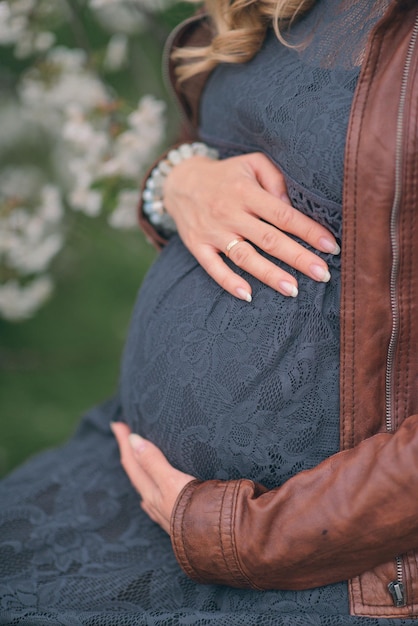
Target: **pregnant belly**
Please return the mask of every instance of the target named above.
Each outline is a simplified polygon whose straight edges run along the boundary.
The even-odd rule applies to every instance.
[[[204,479],[249,477],[270,487],[279,484],[297,472],[311,467],[338,450],[339,429],[338,382],[338,310],[339,304],[338,271],[332,271],[333,279],[329,285],[319,284],[298,275],[300,292],[297,299],[286,298],[253,280],[253,302],[249,304],[233,298],[208,277],[178,239],[174,238],[155,263],[141,288],[133,316],[122,363],[121,388],[125,419],[133,430],[154,441],[176,467]]]

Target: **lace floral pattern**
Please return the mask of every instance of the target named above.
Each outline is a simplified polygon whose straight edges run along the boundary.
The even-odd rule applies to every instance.
[[[338,449],[339,431],[338,378],[339,340],[339,269],[332,266],[333,280],[327,285],[299,276],[299,298],[289,299],[247,277],[253,284],[254,299],[251,306],[228,295],[208,277],[178,239],[173,238],[152,269],[143,286],[126,346],[121,380],[123,410],[132,428],[155,441],[177,467],[202,479],[249,477],[271,486],[279,484],[298,471],[314,466]],[[139,341],[139,337],[156,338],[161,341]]]
[[[388,5],[390,0],[321,0],[292,30],[287,36],[289,42],[299,48],[285,47],[278,42],[273,30],[269,31],[260,53],[243,65],[220,65],[214,71],[208,81],[201,107],[201,133],[204,141],[214,144],[225,153],[262,151],[279,165],[285,174],[313,194],[341,205],[344,156],[344,143],[352,100],[368,33]]]
[[[111,420],[125,419],[132,428],[155,441],[176,466],[203,479],[249,477],[273,488],[297,472],[312,467],[338,450],[339,430],[338,372],[339,358],[339,259],[327,256],[332,278],[326,285],[298,275],[299,296],[295,299],[286,298],[250,277],[254,298],[250,305],[228,295],[209,278],[177,237],[173,237],[150,271],[140,291],[132,319],[122,363],[119,396],[86,414],[74,438],[59,450],[47,452],[28,462],[0,484],[0,624],[11,626],[134,626],[138,625],[285,626],[407,626],[411,620],[350,618],[345,582],[310,590],[261,592],[194,583],[183,574],[174,557],[168,536],[143,513],[137,496],[121,468],[117,448],[108,426]],[[223,157],[261,149],[285,169],[290,197],[296,207],[328,226],[337,237],[341,238],[341,183],[344,138],[349,108],[358,70],[354,67],[331,68],[324,62],[319,70],[306,62],[307,54],[281,48],[270,34],[258,59],[244,66],[215,72],[206,90],[202,111],[202,133],[221,149]],[[344,15],[348,2],[321,0],[316,6]],[[358,23],[366,8],[377,19],[372,0],[353,2]],[[330,39],[322,38],[320,58],[328,58],[326,52]]]
[[[244,626],[398,626],[412,624],[409,620],[365,620],[347,616],[345,584],[339,584],[301,592],[268,591],[263,593],[220,586],[195,584],[182,573],[174,558],[168,536],[147,518],[138,505],[138,498],[121,469],[115,443],[108,426],[110,420],[120,419],[120,403],[117,397],[110,402],[89,412],[84,418],[76,436],[59,450],[45,453],[18,470],[0,485],[0,624],[6,626]]]

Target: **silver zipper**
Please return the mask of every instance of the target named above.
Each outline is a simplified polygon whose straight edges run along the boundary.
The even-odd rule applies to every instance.
[[[397,556],[396,559],[397,579],[389,583],[388,586],[389,593],[391,594],[393,601],[395,607],[402,607],[406,605],[405,593],[404,589],[403,578],[403,561],[401,556]]]
[[[390,295],[392,314],[392,329],[387,356],[385,385],[386,399],[386,428],[388,432],[394,432],[392,394],[394,373],[393,369],[394,357],[398,341],[399,329],[398,288],[397,282],[399,267],[398,219],[402,190],[402,183],[404,122],[407,90],[410,74],[412,58],[418,39],[418,15],[415,22],[409,45],[403,73],[397,122],[395,166],[395,191],[391,214],[390,229],[390,234],[392,250],[392,264],[390,286]],[[395,607],[402,607],[406,605],[406,600],[404,587],[403,560],[400,554],[396,559],[397,579],[387,584]]]

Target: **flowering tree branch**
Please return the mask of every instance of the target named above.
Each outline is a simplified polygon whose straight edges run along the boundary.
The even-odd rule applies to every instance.
[[[141,31],[154,3],[144,0],[88,0],[81,6],[78,0],[12,0],[0,0],[0,46],[9,49],[20,67],[16,77],[16,95],[11,92],[0,108],[0,125],[4,136],[0,144],[0,316],[10,320],[22,320],[32,316],[50,295],[54,284],[52,261],[65,245],[71,213],[83,213],[93,218],[105,213],[110,226],[117,228],[135,227],[139,178],[165,135],[164,103],[144,94],[135,104],[118,97],[103,78],[107,72],[129,72],[129,50],[131,41]],[[15,145],[22,144],[22,153],[30,154],[24,143],[35,131],[44,149],[27,162],[14,162]],[[77,47],[60,46],[60,37],[69,17]],[[87,25],[95,24],[101,35],[110,26],[106,47],[100,47],[90,36]]]

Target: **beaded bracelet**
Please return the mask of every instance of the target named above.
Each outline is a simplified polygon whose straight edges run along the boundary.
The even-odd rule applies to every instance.
[[[145,188],[142,195],[143,202],[143,211],[151,224],[165,236],[168,237],[177,231],[175,222],[165,209],[163,199],[163,187],[165,179],[174,166],[189,158],[196,155],[209,157],[216,160],[219,156],[218,151],[201,142],[195,142],[190,144],[184,143],[177,148],[169,151],[166,158],[162,159],[152,171],[145,184]]]

